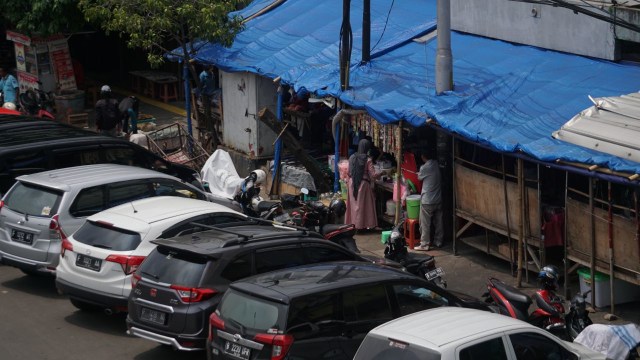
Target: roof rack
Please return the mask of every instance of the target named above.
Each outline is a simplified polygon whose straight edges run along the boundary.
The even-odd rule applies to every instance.
[[[218,227],[195,222],[189,222],[190,225],[202,227],[211,230],[218,231],[224,233],[235,235],[244,239],[244,241],[248,241],[249,239],[253,237],[253,235],[248,235],[228,230]]]
[[[309,230],[308,228],[295,225],[291,224],[282,223],[271,220],[268,220],[256,217],[248,217],[252,220],[256,221],[256,222],[270,225],[274,225],[291,228],[297,230],[302,231],[306,234]]]

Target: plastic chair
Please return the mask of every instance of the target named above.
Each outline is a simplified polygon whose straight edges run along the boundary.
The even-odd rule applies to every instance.
[[[413,250],[415,246],[420,244],[419,219],[406,219],[404,226],[404,236],[409,248]]]

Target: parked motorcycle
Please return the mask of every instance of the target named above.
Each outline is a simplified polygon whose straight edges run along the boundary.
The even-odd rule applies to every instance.
[[[303,187],[301,195],[296,195],[284,194],[280,197],[285,208],[295,208],[290,215],[286,213],[276,217],[275,221],[302,227],[320,233],[324,238],[344,247],[356,253],[360,252],[355,241],[354,237],[356,229],[354,224],[342,224],[342,219],[346,212],[346,203],[341,199],[332,199],[327,207],[322,201],[312,200],[300,200],[304,195],[310,192]]]
[[[531,323],[535,326],[545,329],[563,339],[571,340],[590,323],[584,302],[585,295],[578,294],[572,301],[572,310],[566,315],[562,298],[555,293],[559,276],[559,271],[555,266],[551,265],[542,268],[537,276],[541,286],[532,296],[538,308],[529,314],[529,307],[533,301],[529,296],[495,278],[489,278],[487,282],[488,292],[483,295],[488,303],[492,304],[498,313]]]
[[[270,201],[263,199],[260,195],[260,185],[266,180],[266,173],[262,170],[254,170],[242,183],[239,191],[234,198],[241,206],[244,214],[250,216],[268,220],[273,220],[284,212],[281,203],[276,201]]]
[[[446,288],[447,283],[442,276],[445,274],[443,269],[435,266],[435,257],[430,255],[422,256],[416,256],[408,252],[406,241],[403,235],[404,223],[404,218],[392,229],[388,240],[386,240],[384,254],[385,258],[399,263],[406,268],[406,270],[413,274],[424,278],[443,288]]]
[[[53,112],[53,96],[51,93],[47,93],[39,89],[30,89],[19,95],[19,99],[21,108],[24,113],[30,115],[42,118],[55,119]]]
[[[586,309],[586,303],[585,299],[592,290],[587,290],[584,294],[578,293],[572,298],[569,313],[566,314],[565,318],[568,334],[571,340],[575,339],[585,328],[593,323],[589,317],[588,312]]]

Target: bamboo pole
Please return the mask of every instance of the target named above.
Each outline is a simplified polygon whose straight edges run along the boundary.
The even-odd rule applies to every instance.
[[[397,164],[397,168],[396,175],[397,173],[396,190],[398,195],[396,203],[395,216],[394,223],[398,224],[400,220],[400,214],[402,209],[401,196],[402,163],[403,159],[402,151],[403,145],[403,131],[402,127],[403,123],[400,119],[397,130],[399,139],[398,139],[396,152],[397,152],[396,158]]]
[[[518,239],[518,259],[517,282],[517,286],[520,287],[522,286],[523,255],[524,249],[524,239],[523,241],[524,233],[524,201],[523,194],[524,190],[523,167],[523,160],[520,158],[518,158],[517,163],[517,173],[519,189],[518,196],[518,204],[520,213],[520,217],[518,226],[519,230]]]

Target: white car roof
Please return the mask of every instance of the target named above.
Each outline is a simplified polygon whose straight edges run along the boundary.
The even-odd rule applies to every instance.
[[[211,202],[195,199],[170,196],[158,196],[129,202],[103,211],[93,215],[88,218],[89,221],[102,221],[111,223],[117,226],[123,221],[150,224],[169,218],[177,217],[191,214],[196,215],[200,213],[223,212],[239,215],[245,217],[242,213],[232,210],[225,206]]]
[[[86,187],[123,181],[151,178],[166,178],[180,180],[172,176],[163,173],[148,169],[132,166],[113,164],[96,164],[92,165],[88,165],[57,169],[26,175],[19,176],[16,180],[67,191],[71,188],[81,184],[84,189]]]
[[[479,310],[454,307],[440,307],[411,314],[388,322],[374,329],[369,333],[384,337],[391,338],[430,348],[441,347],[449,343],[471,338],[480,338],[494,333],[518,329],[536,329],[534,326],[522,321],[502,315]]]

